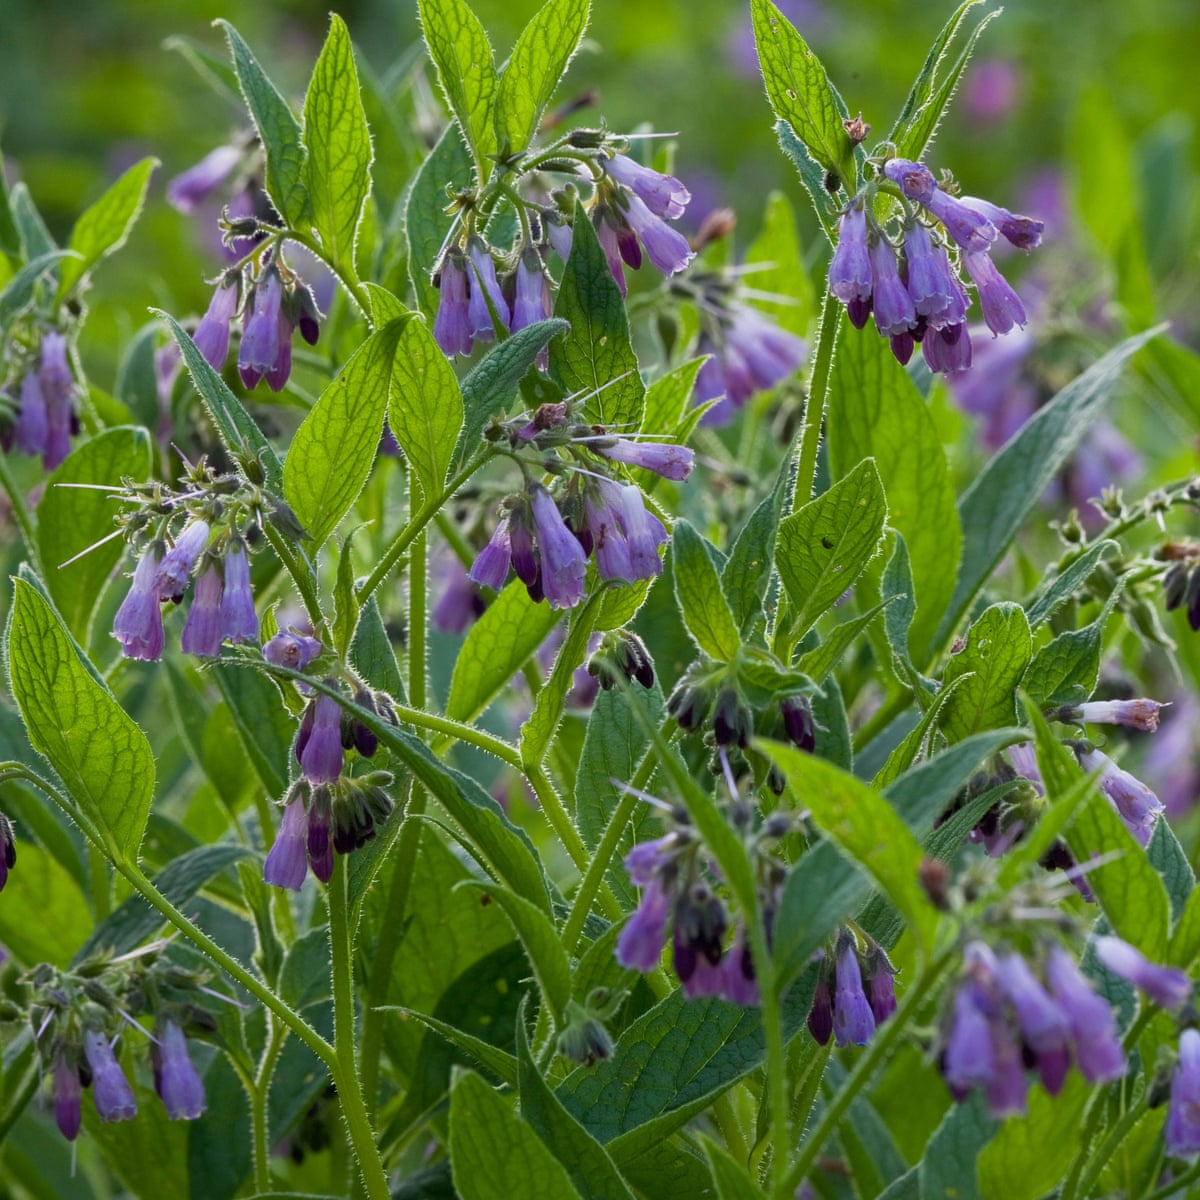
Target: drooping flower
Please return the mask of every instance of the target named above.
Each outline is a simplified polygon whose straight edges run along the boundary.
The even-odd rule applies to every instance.
[[[600,166],[619,184],[635,193],[652,213],[663,219],[676,219],[682,216],[691,198],[690,192],[679,180],[651,169],[622,154],[618,153],[600,158]]]
[[[1192,996],[1192,983],[1186,972],[1178,968],[1153,963],[1132,945],[1114,936],[1100,936],[1095,941],[1096,955],[1107,968],[1133,984],[1159,1006],[1174,1011],[1181,1009]]]
[[[29,370],[21,381],[20,404],[14,429],[14,441],[20,451],[30,456],[41,455],[45,452],[47,441],[47,410],[37,371]]]
[[[263,658],[274,665],[287,667],[302,672],[322,651],[323,647],[318,639],[288,631],[276,634],[262,648]]]
[[[586,557],[581,546],[568,527],[548,491],[539,485],[534,485],[530,502],[539,557],[541,587],[551,608],[559,609],[572,607],[583,599],[586,570]]]
[[[497,279],[494,260],[486,243],[478,237],[472,237],[468,243],[467,252],[471,270],[468,305],[468,312],[473,338],[482,341],[490,341],[495,335],[493,315],[503,331],[507,332],[510,325],[510,316],[507,302],[504,297]]]
[[[967,252],[964,257],[967,270],[976,286],[980,303],[986,323],[994,335],[1005,334],[1012,330],[1014,326],[1024,326],[1027,320],[1024,308],[1017,294],[998,271],[987,252]]]
[[[927,365],[932,372],[950,375],[970,368],[972,364],[972,342],[965,323],[958,323],[928,330],[922,340],[922,353]]]
[[[251,293],[250,312],[244,323],[237,367],[243,384],[248,390],[253,388],[266,375],[272,390],[279,391],[285,383],[290,366],[290,324],[282,314],[283,286],[278,269],[268,268]],[[286,325],[288,336],[281,336]]]
[[[671,906],[671,898],[664,890],[658,876],[652,875],[641,885],[643,890],[638,907],[622,929],[617,941],[616,956],[622,966],[645,972],[652,971],[659,964],[666,937],[666,925]],[[626,863],[632,877],[634,873],[627,857]]]
[[[162,553],[156,544],[145,550],[134,572],[131,587],[114,618],[113,635],[120,643],[124,657],[156,662],[162,655],[164,636],[159,594],[158,577]]]
[[[687,478],[693,468],[695,455],[691,449],[674,443],[647,441],[636,441],[624,438],[591,442],[590,447],[604,457],[616,462],[647,469],[667,479],[681,481]]]
[[[325,784],[314,789],[308,815],[306,846],[309,863],[315,876],[323,883],[328,883],[332,875],[334,864],[334,844],[332,834],[332,800],[330,788]]]
[[[866,1045],[875,1029],[876,1020],[863,986],[856,946],[852,935],[844,932],[839,938],[835,954],[835,986],[833,1002],[833,1030],[838,1045]]]
[[[992,224],[1007,241],[1017,248],[1029,250],[1040,245],[1044,228],[1044,221],[1013,213],[1008,210],[984,200],[973,197],[961,197],[960,203],[980,214]]]
[[[98,1114],[103,1121],[112,1122],[133,1118],[136,1114],[137,1106],[131,1087],[115,1057],[107,1037],[102,1033],[88,1030],[84,1038],[84,1051],[92,1073],[93,1098]]]
[[[552,310],[550,288],[540,256],[536,250],[529,246],[522,254],[515,273],[515,295],[512,313],[511,331],[515,332],[548,318]],[[548,363],[548,349],[543,348],[538,364],[543,370]]]
[[[54,1074],[55,1114],[56,1123],[62,1135],[70,1141],[74,1141],[80,1131],[82,1116],[82,1088],[78,1068],[70,1063],[65,1054],[60,1054],[55,1061]]]
[[[341,709],[336,700],[321,693],[315,698],[305,715],[311,714],[311,725],[305,738],[303,724],[297,742],[297,756],[306,778],[315,783],[333,783],[340,777],[343,761],[343,750],[341,738]]]
[[[198,163],[171,179],[167,184],[166,195],[169,204],[182,214],[189,214],[229,178],[243,157],[243,150],[235,145],[224,145],[212,151]]]
[[[499,591],[503,587],[508,575],[511,560],[509,528],[509,519],[503,516],[498,523],[489,541],[477,556],[469,572],[469,578],[473,583]]]
[[[880,235],[871,241],[868,252],[872,275],[872,300],[875,323],[881,335],[891,337],[907,333],[915,321],[916,315],[912,300],[900,276],[895,251],[889,242]]]
[[[203,1084],[190,1059],[185,1038],[180,1026],[171,1020],[160,1031],[159,1040],[151,1049],[156,1089],[171,1120],[192,1120],[197,1118],[207,1109]]]
[[[1070,708],[1069,715],[1063,712],[1063,719],[1076,720],[1082,723],[1108,724],[1128,727],[1147,732],[1154,732],[1158,728],[1160,712],[1164,705],[1154,700],[1141,698],[1126,700],[1090,701]]]
[[[45,440],[42,452],[43,468],[53,470],[65,459],[70,450],[70,438],[75,420],[75,387],[67,357],[67,342],[63,335],[55,331],[48,331],[43,337],[41,345],[41,359],[38,374],[38,383],[45,407],[46,421]]]
[[[1115,1023],[1112,1010],[1106,1000],[1094,991],[1068,952],[1060,946],[1054,944],[1049,953],[1046,965],[1046,979],[1051,993],[1067,1017],[1070,1026],[1075,1059],[1080,1071],[1089,1083],[1105,1082],[1119,1077],[1125,1073],[1126,1065],[1124,1053],[1115,1035]]]
[[[231,280],[222,280],[214,291],[208,307],[193,336],[197,348],[208,363],[218,372],[223,369],[228,353],[230,337],[230,324],[237,310],[240,299],[240,273]]]
[[[1134,838],[1144,847],[1148,844],[1159,815],[1163,810],[1162,804],[1148,786],[1123,769],[1101,752],[1085,744],[1078,744],[1075,748],[1079,764],[1085,772],[1100,770],[1099,787],[1111,802]]]
[[[867,983],[870,1006],[877,1027],[893,1015],[897,1007],[894,979],[896,971],[881,946],[876,945],[871,948],[866,962],[867,972]]]
[[[1060,1090],[1070,1065],[1069,1035],[1070,1027],[1067,1015],[1036,978],[1023,958],[1011,952],[999,958],[997,973],[1000,988],[1013,1006],[1022,1038],[1030,1053],[1036,1058],[1039,1074],[1048,1093],[1055,1096]]]
[[[1171,1081],[1168,1114],[1165,1130],[1166,1150],[1174,1158],[1193,1159],[1200,1155],[1200,1031],[1190,1028],[1184,1030],[1180,1035],[1178,1060]]]
[[[683,270],[695,255],[685,237],[677,230],[668,225],[651,211],[638,195],[634,194],[626,196],[627,206],[625,217],[629,226],[637,236],[645,250],[646,255],[657,269],[667,276]]]
[[[15,867],[16,857],[15,841],[11,822],[5,814],[0,811],[0,892],[4,888],[10,870]]]
[[[444,258],[438,279],[439,302],[433,330],[435,340],[444,353],[449,356],[470,354],[472,346],[472,325],[468,302],[468,282],[464,258],[459,250],[451,250]]]
[[[229,543],[223,561],[224,587],[221,601],[220,620],[223,636],[236,643],[257,638],[259,633],[259,625],[251,585],[248,554],[245,545],[240,538],[233,538]]]
[[[158,599],[179,602],[186,590],[194,563],[205,548],[210,534],[209,522],[201,518],[194,518],[188,522],[172,547],[163,558],[159,566],[155,580]]]
[[[855,197],[840,220],[837,245],[831,260],[829,272],[829,287],[834,296],[849,306],[856,302],[869,305],[872,294],[872,272],[867,242],[867,224],[865,207],[861,197]],[[863,313],[863,321],[852,319],[860,329],[867,314]]]
[[[305,793],[297,793],[286,806],[278,835],[264,862],[263,875],[264,882],[297,891],[301,888],[307,871],[308,853],[307,845],[308,831],[308,816],[305,800]]]
[[[210,561],[197,577],[192,601],[182,634],[181,647],[184,653],[205,657],[219,656],[223,639],[221,616],[223,585],[220,570],[215,561]]]

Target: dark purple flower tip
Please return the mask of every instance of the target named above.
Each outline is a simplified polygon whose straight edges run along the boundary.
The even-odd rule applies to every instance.
[[[472,326],[468,301],[468,285],[465,262],[460,252],[451,251],[443,261],[439,276],[439,302],[433,330],[435,340],[446,356],[469,355],[472,348]]]
[[[323,647],[318,639],[291,632],[282,632],[277,634],[262,647],[263,658],[274,665],[302,671],[321,654]]]
[[[309,736],[299,754],[299,760],[306,778],[315,783],[333,783],[340,777],[343,761],[343,750],[340,731],[341,725],[341,709],[336,701],[326,695],[318,695],[311,705],[312,723]]]
[[[551,608],[560,609],[573,607],[583,599],[586,570],[586,557],[577,540],[567,526],[557,506],[547,490],[539,485],[534,485],[531,498],[531,508],[540,560],[541,581],[545,596]]]
[[[1071,1058],[1069,1046],[1065,1045],[1058,1048],[1036,1054],[1038,1075],[1047,1093],[1052,1096],[1058,1095],[1062,1088],[1070,1068]]]
[[[868,238],[865,208],[860,198],[856,198],[840,219],[837,245],[831,260],[829,272],[829,287],[834,296],[848,305],[855,301],[869,301],[872,291],[872,275],[867,242]],[[855,321],[856,326],[861,328],[863,323]]]
[[[4,888],[10,870],[15,867],[17,857],[16,853],[14,836],[11,823],[5,814],[0,813],[0,892]]]
[[[1015,325],[1024,326],[1027,319],[1024,308],[1017,294],[998,271],[987,252],[969,252],[964,256],[967,270],[976,286],[982,311],[987,325],[994,335],[1008,333]]]
[[[48,432],[47,408],[37,373],[31,370],[27,372],[22,381],[20,397],[20,406],[14,431],[15,444],[21,452],[31,456],[41,455],[46,451]]]
[[[315,876],[323,883],[328,883],[332,875],[334,864],[334,847],[331,835],[332,817],[332,803],[329,787],[319,787],[314,790],[311,805],[308,812],[307,847],[308,860]]]
[[[522,497],[513,507],[508,518],[508,529],[511,565],[517,576],[527,588],[532,587],[539,578],[540,572],[538,557],[534,547],[532,518],[527,497]]]
[[[290,374],[292,358],[291,343],[293,325],[290,319],[281,312],[279,320],[278,348],[276,358],[265,374],[270,389],[275,392],[281,391],[287,383]]]
[[[915,342],[911,333],[907,331],[891,335],[889,341],[892,354],[901,365],[906,365],[912,357],[915,347]]]
[[[182,634],[181,646],[184,653],[204,657],[219,657],[223,638],[221,616],[223,585],[220,571],[215,562],[211,562],[197,577],[192,601]]]
[[[1193,1159],[1200,1155],[1200,1031],[1188,1028],[1180,1034],[1178,1061],[1171,1080],[1168,1115],[1165,1131],[1167,1153],[1175,1158]]]
[[[955,324],[929,330],[921,343],[923,356],[931,371],[948,375],[970,369],[972,361],[972,343],[965,324]]]
[[[983,216],[1013,245],[1021,249],[1032,249],[1040,244],[1044,228],[1044,221],[1016,214],[982,199],[971,197],[962,197],[960,202]]]
[[[907,198],[927,205],[938,188],[932,174],[927,167],[920,163],[902,158],[893,158],[884,163],[884,174],[899,186]]]
[[[469,320],[474,338],[483,341],[490,341],[495,335],[493,315],[503,331],[508,331],[511,322],[509,310],[496,276],[495,264],[488,246],[480,238],[472,237],[467,250],[471,272],[468,306]]]
[[[1155,824],[1164,806],[1149,787],[1124,770],[1099,750],[1077,751],[1078,762],[1085,772],[1101,771],[1099,782],[1101,790],[1111,802],[1134,838],[1144,847],[1149,843]]]
[[[941,222],[949,235],[958,245],[970,252],[986,251],[998,235],[996,229],[986,217],[940,189],[935,188],[933,193],[925,203],[930,212]]]
[[[542,265],[541,259],[536,250],[528,249],[522,255],[515,274],[515,296],[512,314],[511,330],[515,332],[549,317],[552,309],[549,283]]]
[[[55,1062],[54,1075],[55,1109],[56,1124],[64,1137],[73,1142],[81,1129],[81,1104],[82,1088],[78,1069],[67,1062],[65,1056],[60,1055]]]
[[[1089,1083],[1104,1082],[1121,1077],[1127,1071],[1124,1053],[1115,1035],[1115,1021],[1109,1004],[1093,990],[1071,956],[1062,947],[1055,945],[1049,953],[1046,968],[1046,978],[1051,992],[1069,1021],[1077,1066]]]
[[[303,797],[297,797],[286,806],[278,835],[264,862],[263,875],[264,882],[297,891],[302,887],[307,870],[308,815]]]
[[[599,443],[593,447],[597,452],[610,460],[646,469],[670,480],[681,481],[687,478],[693,468],[695,456],[691,449],[673,443],[646,441],[635,441],[624,438],[618,438],[610,445]]]
[[[283,295],[282,281],[277,270],[269,268],[251,294],[249,315],[244,319],[243,333],[239,351],[238,363],[243,382],[248,387],[253,387],[263,375],[276,369],[281,353],[281,318]]]
[[[193,565],[206,546],[210,533],[210,526],[206,520],[195,518],[188,522],[171,549],[167,552],[158,568],[155,582],[158,599],[180,602],[188,585]]]
[[[507,579],[511,560],[509,522],[508,517],[503,517],[498,523],[491,538],[476,558],[469,573],[469,579],[478,586],[488,587],[494,590],[500,590]]]
[[[751,952],[746,940],[744,927],[740,922],[736,928],[733,942],[721,963],[722,985],[718,994],[731,1003],[746,1007],[758,1006],[761,999]]]
[[[618,223],[628,230],[619,216],[603,205],[598,205],[593,215],[593,219],[598,241],[604,254],[610,271],[623,297],[627,295],[627,284],[624,273],[623,258]],[[636,248],[636,238],[634,244]]]
[[[644,166],[622,154],[616,154],[601,159],[601,166],[616,182],[633,191],[653,214],[661,218],[676,219],[682,216],[691,198],[690,192],[678,179],[660,173]]]
[[[1015,953],[1000,957],[997,969],[997,977],[1001,990],[1012,1005],[1022,1037],[1027,1045],[1039,1056],[1064,1049],[1071,1033],[1067,1015],[1036,978],[1023,958]]]
[[[817,983],[810,1012],[807,1019],[807,1024],[810,1032],[819,1045],[826,1045],[833,1032],[833,1005],[827,979],[823,974]]]
[[[907,332],[914,322],[916,315],[912,300],[900,277],[895,250],[885,238],[879,235],[869,247],[868,251],[872,272],[873,288],[872,299],[875,322],[879,333],[889,337]]]
[[[295,315],[295,321],[300,331],[301,336],[308,345],[316,345],[319,340],[321,315],[311,288],[302,283],[297,283],[292,294],[292,305]]]
[[[1156,964],[1148,960],[1134,946],[1115,936],[1101,936],[1094,941],[1098,958],[1107,968],[1136,986],[1160,1007],[1174,1011],[1181,1009],[1192,996],[1192,983],[1186,972],[1177,968]]]
[[[84,1049],[92,1074],[93,1097],[98,1115],[104,1122],[114,1122],[133,1118],[137,1111],[136,1101],[129,1083],[115,1058],[110,1044],[104,1034],[89,1030],[85,1035]]]
[[[156,662],[162,654],[164,639],[161,610],[157,583],[160,559],[155,549],[151,548],[144,553],[135,570],[131,587],[114,618],[113,635],[120,643],[124,657]]]
[[[779,703],[780,712],[786,736],[797,748],[809,753],[815,749],[816,735],[816,728],[811,706],[807,697],[801,694],[784,696]]]
[[[670,897],[663,889],[657,877],[651,877],[644,886],[639,906],[620,932],[615,952],[618,962],[623,966],[644,972],[652,971],[658,966],[665,943],[667,921],[670,909]]]
[[[218,372],[223,369],[228,354],[231,321],[236,312],[240,297],[240,289],[237,277],[233,281],[218,285],[214,292],[207,310],[200,322],[193,337],[197,348],[208,363]]]
[[[629,226],[640,240],[651,263],[666,276],[683,270],[695,255],[686,238],[677,230],[668,225],[651,211],[636,194],[627,196],[628,207],[626,216]]]
[[[862,1046],[868,1042],[875,1029],[876,1021],[863,987],[861,971],[853,938],[844,935],[839,940],[836,958],[833,1027],[838,1046],[852,1044]]]
[[[259,625],[251,586],[248,551],[240,539],[234,539],[228,546],[223,560],[224,586],[220,612],[220,621],[224,636],[236,643],[257,638],[259,633]],[[317,642],[317,653],[321,646]]]
[[[243,157],[243,151],[238,146],[226,145],[213,150],[198,163],[170,180],[166,188],[166,197],[169,204],[182,214],[189,214],[225,181],[234,171]]]
[[[156,1075],[156,1088],[171,1120],[192,1120],[197,1118],[207,1109],[203,1084],[190,1059],[184,1034],[176,1023],[169,1021],[161,1032]]]
[[[882,948],[877,946],[871,952],[867,960],[869,1000],[876,1026],[882,1024],[894,1014],[897,1006],[894,979],[896,972]]]
[[[872,300],[868,298],[855,298],[847,303],[847,315],[852,324],[860,330],[864,328],[872,312]]]

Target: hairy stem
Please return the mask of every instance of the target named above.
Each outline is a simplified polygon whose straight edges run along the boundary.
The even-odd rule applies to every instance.
[[[839,321],[842,310],[840,303],[831,292],[826,292],[817,339],[816,353],[804,419],[804,427],[798,457],[798,468],[793,507],[800,508],[811,499],[815,481],[818,453],[827,400],[830,373]]]

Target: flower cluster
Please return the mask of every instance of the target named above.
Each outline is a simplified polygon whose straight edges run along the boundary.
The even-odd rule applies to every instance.
[[[299,891],[309,868],[322,883],[332,878],[335,853],[345,855],[366,844],[391,814],[394,804],[387,790],[394,780],[387,771],[373,771],[355,777],[343,772],[346,751],[354,750],[361,758],[372,758],[379,746],[376,734],[344,711],[338,701],[321,692],[306,703],[293,748],[302,773],[286,792],[280,830],[264,862],[263,876],[266,883]],[[263,648],[263,656],[269,663],[303,671],[322,654],[321,642],[305,635],[288,632],[273,637]],[[398,723],[389,697],[359,684],[353,694],[354,703],[394,724]],[[337,688],[337,679],[325,678],[325,684]]]
[[[263,522],[269,518],[297,529],[283,502],[237,475],[217,475],[202,459],[195,467],[189,466],[182,491],[175,493],[159,484],[127,485],[126,500],[135,507],[119,518],[130,541],[140,548],[130,588],[114,619],[113,632],[127,658],[158,661],[164,648],[163,602],[180,604],[194,580],[193,597],[180,639],[183,652],[203,657],[217,657],[226,638],[237,643],[258,638],[259,626],[251,587],[250,545],[259,538]]]
[[[684,480],[692,469],[693,452],[679,445],[630,439],[609,434],[600,426],[578,424],[568,403],[542,405],[531,417],[494,423],[486,435],[495,443],[504,443],[526,471],[525,488],[501,502],[501,516],[490,539],[473,563],[468,577],[477,585],[499,590],[513,570],[536,603],[544,599],[555,609],[575,607],[584,597],[588,558],[593,555],[600,580],[635,582],[662,573],[659,548],[668,538],[661,520],[647,508],[640,488],[615,477],[613,464],[641,467],[671,480]],[[551,484],[557,494],[529,473],[521,452],[537,454],[536,468],[553,468],[559,479]]]
[[[677,179],[649,169],[613,148],[620,142],[598,131],[576,130],[560,141],[558,149],[539,156],[538,172],[565,174],[573,186],[590,179],[592,194],[586,210],[574,208],[573,197],[563,192],[563,207],[543,204],[540,183],[526,199],[517,189],[508,193],[522,207],[523,223],[519,241],[507,250],[490,245],[482,235],[483,221],[474,207],[476,196],[460,197],[463,232],[442,253],[432,276],[440,297],[433,330],[437,343],[446,355],[469,355],[476,343],[522,329],[551,315],[553,284],[545,263],[551,251],[565,261],[573,244],[572,220],[590,219],[613,275],[623,295],[626,291],[624,267],[639,268],[644,256],[666,276],[682,270],[694,255],[685,237],[666,222],[682,216],[691,195]]]
[[[818,951],[819,972],[807,1024],[811,1034],[819,1044],[825,1045],[833,1035],[838,1046],[867,1044],[878,1025],[887,1020],[896,1010],[894,979],[896,971],[882,948],[872,941],[863,955],[853,933],[843,929],[836,939],[831,962],[825,951]]]
[[[50,471],[59,465],[69,453],[71,436],[78,433],[77,388],[69,362],[67,338],[61,332],[52,329],[42,332],[36,350],[29,356],[17,355],[14,388],[17,393],[14,420],[4,428],[2,439],[5,450],[14,446],[23,453],[41,457],[44,469]]]
[[[956,196],[950,183],[938,183],[925,165],[894,157],[883,163],[883,175],[900,189],[904,214],[899,234],[892,239],[876,219],[876,200],[882,181],[874,180],[851,199],[840,220],[837,245],[829,269],[829,285],[833,294],[846,304],[850,320],[861,329],[872,314],[879,333],[889,339],[896,359],[907,364],[918,341],[930,370],[951,373],[968,369],[972,361],[971,339],[965,323],[971,299],[958,273],[958,259],[975,287],[985,322],[995,336],[1024,325],[1027,316],[1018,296],[999,273],[989,255],[992,244],[1001,236],[1018,248],[1029,249],[1040,243],[1043,222],[1009,212],[984,200]]]

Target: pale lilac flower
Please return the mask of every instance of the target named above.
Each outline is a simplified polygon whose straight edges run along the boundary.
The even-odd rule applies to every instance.
[[[60,1054],[55,1063],[54,1076],[55,1108],[56,1123],[62,1135],[70,1141],[74,1141],[81,1127],[82,1113],[81,1097],[82,1089],[78,1069],[68,1063],[65,1055]]]
[[[607,205],[598,204],[593,213],[593,220],[599,244],[604,254],[610,271],[623,297],[627,295],[627,283],[624,273],[623,260],[625,253],[622,248],[621,227],[630,232],[627,225],[619,215]],[[633,242],[633,250],[637,249],[636,237]],[[640,265],[640,251],[637,264]]]
[[[515,274],[515,294],[511,327],[514,332],[543,320],[550,316],[552,306],[548,281],[542,266],[541,259],[536,250],[528,249],[522,255]]]
[[[67,342],[63,335],[55,331],[49,331],[43,337],[41,344],[41,359],[38,374],[38,381],[46,412],[46,436],[42,453],[43,467],[47,470],[53,470],[65,459],[70,450],[70,437],[75,419],[74,401],[75,391],[73,379],[67,359]]]
[[[1048,1092],[1054,1096],[1060,1090],[1070,1063],[1069,1039],[1070,1025],[1066,1014],[1038,980],[1020,955],[1013,953],[1002,956],[998,961],[997,978],[1001,989],[1012,1005],[1023,1040],[1037,1059],[1039,1073]]]
[[[1044,221],[1013,213],[1008,210],[981,199],[973,197],[961,197],[961,203],[980,214],[994,226],[1007,241],[1017,248],[1028,250],[1040,245],[1044,228]]]
[[[926,205],[938,189],[935,179],[927,167],[920,163],[902,158],[891,158],[884,165],[884,173],[889,179],[898,184],[906,197],[910,199]]]
[[[613,461],[647,469],[667,479],[681,481],[687,478],[694,464],[694,451],[674,443],[647,441],[635,441],[619,437],[610,444],[603,442],[592,443],[591,448],[601,455]]]
[[[1046,966],[1046,978],[1051,993],[1067,1017],[1070,1026],[1076,1063],[1088,1083],[1104,1082],[1121,1077],[1126,1069],[1124,1053],[1115,1035],[1115,1023],[1112,1010],[1107,1001],[1094,991],[1068,952],[1056,944],[1050,950]]]
[[[951,309],[959,290],[944,247],[933,243],[927,228],[919,222],[915,222],[904,229],[904,247],[907,270],[907,288],[917,315],[924,316],[934,326],[955,322],[941,319]]]
[[[264,862],[263,875],[264,882],[296,891],[301,889],[307,870],[307,851],[308,817],[304,799],[298,796],[286,806],[278,835]]]
[[[900,278],[894,249],[884,237],[878,236],[869,246],[868,252],[871,266],[873,290],[873,307],[875,323],[880,333],[886,337],[906,333],[915,322],[916,316],[912,300]]]
[[[259,627],[250,580],[249,558],[245,545],[238,539],[233,539],[229,544],[224,557],[224,588],[221,604],[221,624],[224,636],[236,643],[257,638]]]
[[[1133,984],[1159,1006],[1172,1011],[1180,1010],[1192,996],[1192,983],[1186,972],[1174,967],[1160,965],[1150,961],[1133,946],[1116,936],[1100,936],[1095,941],[1096,956],[1111,971]]]
[[[972,364],[972,342],[965,324],[960,323],[942,327],[928,329],[921,342],[923,357],[930,370],[936,373],[952,374],[968,370]]]
[[[1200,1031],[1188,1027],[1180,1035],[1178,1060],[1171,1082],[1168,1114],[1165,1131],[1167,1153],[1174,1158],[1193,1159],[1200,1155]]]
[[[509,519],[504,516],[498,523],[489,541],[477,556],[469,572],[469,577],[472,582],[498,591],[503,587],[508,575],[511,558],[510,552]]]
[[[164,636],[158,585],[160,554],[158,547],[154,546],[145,551],[134,572],[131,587],[114,618],[113,635],[120,643],[124,657],[157,662],[163,650]]]
[[[182,634],[181,647],[184,653],[204,657],[219,657],[224,634],[221,621],[221,612],[223,585],[220,571],[215,561],[211,561],[197,577],[191,604]]]
[[[84,1049],[92,1074],[93,1097],[98,1115],[104,1122],[113,1122],[132,1118],[136,1115],[137,1107],[131,1087],[115,1058],[110,1044],[104,1034],[89,1030],[84,1037]]]
[[[872,293],[872,274],[867,243],[867,225],[865,208],[861,197],[856,197],[841,217],[837,244],[829,267],[829,287],[835,297],[847,304],[854,300],[869,301]]]
[[[239,373],[244,386],[249,390],[254,388],[262,377],[269,372],[276,373],[285,348],[290,360],[290,342],[281,343],[283,286],[278,270],[268,269],[251,294],[249,314],[244,321],[238,361]]]
[[[159,599],[179,602],[187,588],[193,565],[206,546],[210,533],[209,523],[201,518],[194,518],[188,522],[172,547],[164,557],[158,569],[155,582]]]
[[[302,672],[323,650],[322,644],[317,639],[292,632],[279,632],[262,647],[263,658],[274,665],[287,667]]]
[[[1156,701],[1144,698],[1125,700],[1091,701],[1072,707],[1070,718],[1085,723],[1109,724],[1128,727],[1152,733],[1158,729],[1160,711],[1164,706]]]
[[[986,323],[994,335],[1008,333],[1015,325],[1024,326],[1027,320],[1024,308],[1017,294],[998,271],[987,252],[968,252],[965,256],[966,268],[976,286],[981,307]]]
[[[616,182],[633,191],[653,214],[663,219],[676,219],[682,216],[691,198],[690,192],[679,180],[644,166],[620,153],[601,158],[601,166]]]
[[[616,530],[624,541],[624,545],[617,553],[627,555],[629,574],[604,574],[601,556],[602,546],[597,538],[597,564],[604,578],[624,578],[631,582],[655,576],[662,573],[662,563],[657,549],[666,539],[666,532],[660,521],[646,510],[641,491],[635,485],[624,485],[605,480],[597,480],[595,486],[608,513],[607,521],[615,521]]]
[[[538,484],[532,488],[531,506],[539,556],[541,585],[551,608],[559,609],[573,607],[583,599],[586,570],[586,557],[578,541],[570,531],[549,492]]]
[[[967,252],[985,252],[999,233],[987,218],[958,199],[936,187],[926,204],[928,209],[942,224],[952,239]]]
[[[493,313],[489,310],[489,302],[503,331],[508,331],[510,324],[510,314],[496,276],[495,264],[488,246],[479,237],[472,237],[469,242],[467,252],[471,268],[468,307],[469,320],[473,337],[481,341],[490,341],[494,335]]]
[[[207,1109],[203,1084],[190,1059],[184,1034],[178,1024],[169,1020],[160,1033],[159,1043],[151,1046],[156,1089],[167,1111],[171,1120],[192,1120],[197,1118]]]
[[[213,150],[198,163],[170,180],[167,185],[166,196],[169,204],[181,213],[189,214],[229,178],[243,157],[243,152],[238,146],[226,145]]]
[[[41,455],[46,451],[48,433],[46,405],[37,371],[30,370],[25,375],[21,383],[20,405],[14,430],[15,444],[20,451],[30,456]]]
[[[443,261],[439,277],[439,303],[433,330],[435,340],[444,353],[449,356],[470,354],[472,346],[472,326],[468,302],[468,287],[466,271],[462,254],[452,250]]]
[[[573,227],[564,221],[556,214],[546,214],[543,224],[546,238],[556,254],[565,262],[569,257],[573,240]]]
[[[316,697],[309,710],[311,714],[311,724],[308,735],[302,746],[297,742],[298,758],[306,778],[315,783],[333,783],[340,777],[343,761],[343,749],[341,741],[341,708],[337,701],[321,693]]]
[[[843,933],[836,952],[833,1028],[837,1044],[843,1046],[850,1044],[862,1046],[868,1042],[875,1029],[876,1021],[863,987],[860,967],[853,938]]]
[[[630,195],[626,197],[628,207],[626,217],[629,227],[637,234],[651,263],[666,276],[684,269],[695,256],[686,238],[677,230],[668,225],[651,211],[637,195]]]
[[[645,972],[653,971],[658,965],[665,942],[667,921],[670,910],[671,898],[663,888],[658,876],[652,876],[642,885],[642,894],[638,907],[622,929],[616,947],[616,958],[622,966]]]
[[[230,323],[237,310],[240,297],[240,290],[236,278],[232,282],[219,284],[214,291],[207,310],[196,329],[193,339],[198,350],[214,370],[221,371],[227,358],[230,338]]]
[[[802,365],[807,355],[808,347],[804,340],[773,323],[748,306],[740,305],[733,309],[733,318],[725,333],[726,342],[736,346],[745,361],[755,391],[765,390],[783,381]]]
[[[1143,847],[1148,844],[1156,821],[1163,807],[1149,787],[1124,770],[1099,750],[1076,747],[1078,762],[1085,772],[1101,771],[1098,785],[1111,802],[1133,836]]]
[[[995,1071],[995,1056],[990,1028],[991,1020],[988,1010],[991,1006],[986,995],[977,983],[967,980],[956,989],[953,1004],[953,1015],[942,1058],[942,1073],[953,1095],[961,1101],[976,1084],[986,1085]]]

